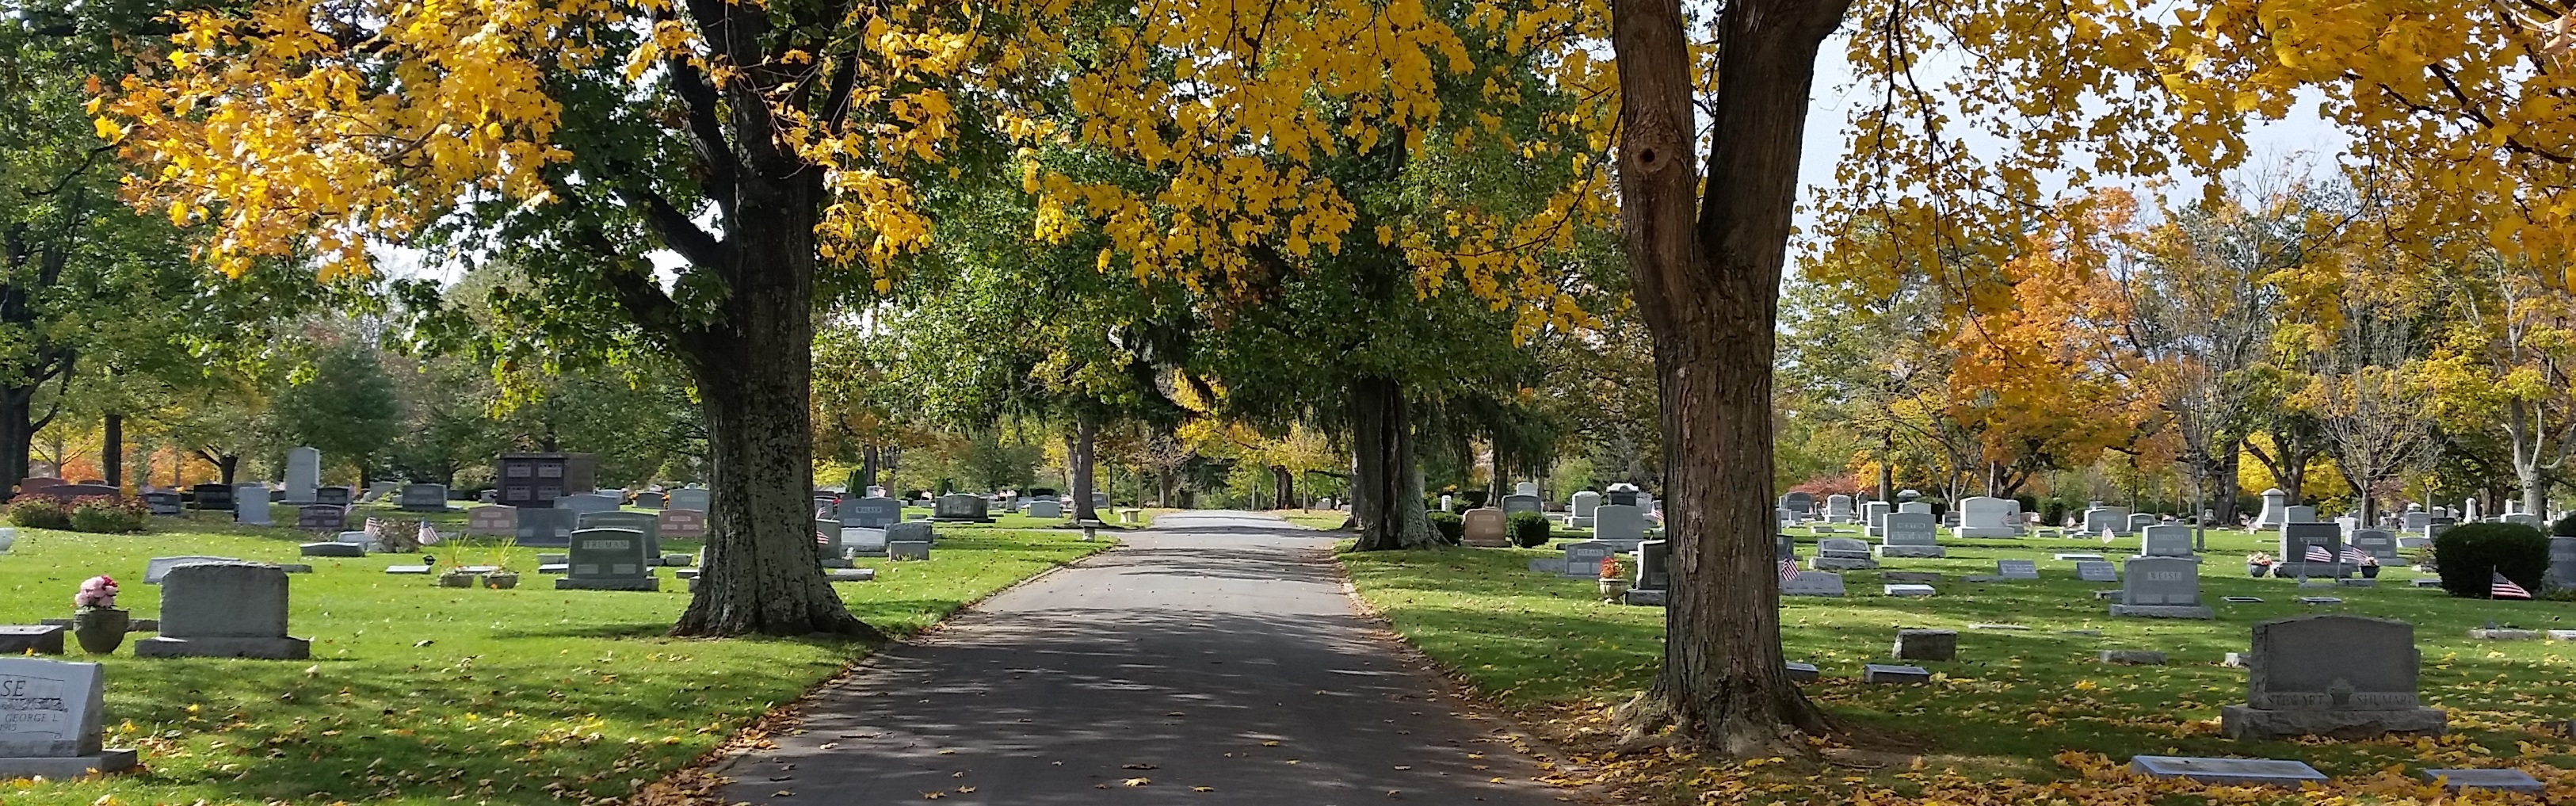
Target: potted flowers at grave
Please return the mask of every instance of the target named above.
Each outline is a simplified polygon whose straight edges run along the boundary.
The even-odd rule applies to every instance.
[[[2375,556],[2365,554],[2359,561],[2358,569],[2362,578],[2369,579],[2375,579],[2381,569]]]
[[[2274,559],[2269,555],[2262,552],[2256,552],[2246,556],[2246,562],[2249,576],[2259,578],[2266,576],[2274,565]]]
[[[466,588],[478,587],[481,575],[469,570],[464,565],[453,565],[438,575],[438,582],[443,587]]]
[[[504,537],[492,550],[484,563],[488,568],[484,576],[484,586],[494,589],[514,589],[521,576],[515,569],[522,557],[514,539]]]
[[[111,654],[121,646],[131,622],[129,612],[114,605],[119,587],[110,576],[100,575],[83,582],[74,598],[76,609],[73,619],[72,632],[83,650],[91,654]]]
[[[1598,583],[1600,592],[1608,601],[1618,601],[1628,589],[1629,581],[1624,574],[1618,558],[1614,555],[1603,557],[1600,562]]]

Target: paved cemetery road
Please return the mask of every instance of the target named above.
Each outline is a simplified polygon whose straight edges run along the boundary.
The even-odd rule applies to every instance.
[[[1261,514],[1205,512],[1162,516],[1153,530],[1126,533],[1125,545],[993,598],[915,643],[893,646],[810,702],[801,734],[774,736],[775,747],[749,751],[726,762],[724,801],[783,805],[912,803],[934,792],[942,804],[1222,804],[1236,806],[1428,803],[1557,804],[1574,793],[1535,782],[1535,762],[1513,752],[1496,723],[1458,712],[1439,681],[1408,665],[1354,613],[1331,563],[1330,540]]]

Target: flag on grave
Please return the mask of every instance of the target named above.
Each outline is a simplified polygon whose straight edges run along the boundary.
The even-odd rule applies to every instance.
[[[2369,556],[2355,546],[2348,544],[2342,547],[2340,556],[2343,563],[2362,564]]]
[[[2522,599],[2527,600],[2532,598],[2531,594],[2525,589],[2510,580],[2499,572],[2492,573],[2490,593],[2491,598],[2510,599]]]
[[[2310,562],[2334,562],[2335,558],[2332,552],[2320,544],[2309,544],[2306,549],[2304,559]]]
[[[1799,574],[1796,559],[1783,559],[1778,562],[1779,581],[1785,583],[1795,578]]]

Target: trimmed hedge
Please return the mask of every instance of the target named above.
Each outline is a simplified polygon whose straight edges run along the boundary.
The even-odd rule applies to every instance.
[[[2576,537],[2576,512],[2572,512],[2553,523],[2552,535],[2563,537]]]
[[[1525,548],[1534,548],[1546,545],[1551,536],[1552,525],[1543,514],[1528,512],[1517,512],[1507,517],[1505,530],[1507,538],[1515,545]]]
[[[2548,569],[2548,537],[2532,526],[2509,523],[2473,523],[2452,527],[2434,539],[2433,550],[2443,589],[2455,598],[2488,598],[2493,574],[2499,573],[2527,590],[2540,591]]]
[[[21,494],[10,500],[7,506],[9,521],[18,527],[64,530],[71,529],[70,513],[58,498],[37,494]]]
[[[1434,530],[1445,544],[1455,545],[1463,542],[1464,526],[1462,517],[1456,513],[1434,511],[1427,513],[1427,517]]]

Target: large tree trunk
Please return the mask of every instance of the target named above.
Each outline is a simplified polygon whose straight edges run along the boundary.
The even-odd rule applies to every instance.
[[[0,476],[4,476],[8,489],[14,491],[16,485],[28,477],[36,428],[32,416],[32,401],[37,389],[33,386],[0,389]]]
[[[724,246],[729,287],[716,318],[681,338],[683,357],[699,388],[709,436],[710,509],[705,564],[695,596],[671,632],[678,635],[801,634],[826,633],[880,639],[884,636],[852,615],[826,580],[817,559],[811,495],[810,392],[815,247],[812,232],[822,189],[813,177],[746,177],[740,214]]]
[[[1272,509],[1279,510],[1301,508],[1297,498],[1294,474],[1288,468],[1281,466],[1273,466],[1269,468],[1273,481],[1274,492]]]
[[[1665,740],[1655,734],[1669,724],[1673,740],[1737,758],[1812,753],[1807,737],[1829,727],[1786,674],[1780,643],[1771,505],[1771,398],[1777,294],[1790,228],[1800,144],[1818,46],[1842,18],[1849,0],[1732,0],[1720,14],[1719,89],[1709,112],[1714,133],[1705,184],[1694,169],[1696,76],[1678,0],[1613,0],[1613,34],[1623,95],[1619,160],[1623,234],[1640,308],[1653,336],[1662,405],[1671,590],[1663,666],[1652,688],[1619,712],[1632,745]]]
[[[1096,522],[1100,519],[1093,501],[1095,485],[1095,456],[1098,428],[1097,422],[1089,416],[1078,416],[1076,424],[1075,437],[1068,453],[1069,477],[1073,501],[1070,509],[1075,520],[1081,522]]]
[[[1422,548],[1438,543],[1422,505],[1421,470],[1414,462],[1409,407],[1401,383],[1389,379],[1365,378],[1351,382],[1349,392],[1350,417],[1354,433],[1353,448],[1355,454],[1352,516],[1360,528],[1355,550],[1364,551]]]
[[[123,415],[116,413],[104,414],[101,460],[104,478],[107,486],[121,488],[123,484],[123,461],[125,448],[123,434]]]

